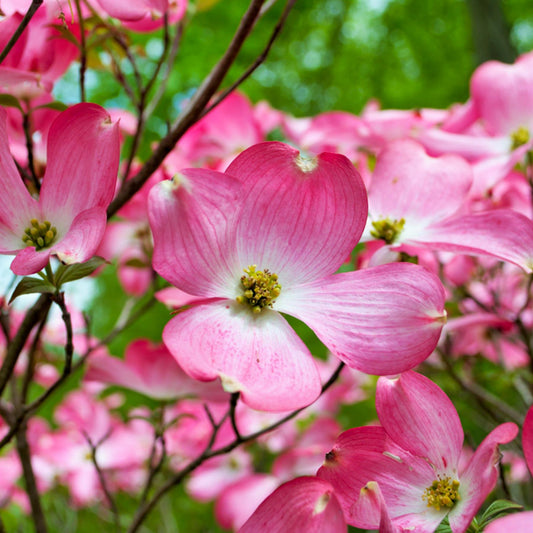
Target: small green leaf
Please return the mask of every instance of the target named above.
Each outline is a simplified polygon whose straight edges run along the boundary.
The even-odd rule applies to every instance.
[[[19,296],[27,294],[38,293],[50,293],[52,294],[56,292],[56,288],[52,284],[47,281],[40,279],[29,277],[24,277],[18,284],[13,293],[8,303],[10,303]]]
[[[0,94],[0,104],[1,106],[14,107],[18,109],[22,112],[23,110],[19,102],[14,96],[7,94]]]
[[[125,262],[124,265],[125,266],[136,268],[146,268],[147,266],[146,262],[143,261],[137,258],[132,258]]]
[[[449,524],[448,518],[446,516],[441,523],[439,525],[435,531],[435,533],[453,533]]]
[[[79,42],[72,32],[67,28],[60,24],[52,24],[48,26],[55,28],[61,35],[61,39],[62,38],[70,42],[75,45],[78,49],[80,48],[80,44]]]
[[[497,500],[490,505],[487,509],[482,516],[480,520],[480,527],[483,528],[487,526],[491,522],[495,519],[515,511],[519,511],[523,510],[523,506],[513,502],[505,500]]]
[[[51,109],[59,111],[63,111],[69,108],[68,107],[67,105],[61,102],[57,101],[53,101],[46,104],[43,104],[35,107],[34,109]]]
[[[57,269],[55,277],[56,284],[58,288],[65,283],[75,281],[91,274],[98,268],[108,262],[101,257],[96,256],[83,263],[76,263],[69,265],[62,265]]]

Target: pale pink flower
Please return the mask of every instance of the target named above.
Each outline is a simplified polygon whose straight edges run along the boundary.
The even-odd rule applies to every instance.
[[[60,21],[48,16],[45,9],[38,9],[25,30],[0,66],[0,88],[7,89],[9,93],[21,98],[28,99],[34,98],[46,92],[50,92],[55,81],[62,75],[79,54],[79,50],[75,44],[63,38],[60,31],[52,26]],[[0,21],[0,48],[2,50],[24,17],[21,13],[15,12]],[[72,26],[68,30],[78,34],[77,28]]]
[[[290,314],[308,324],[328,348],[347,365],[368,373],[387,374],[412,368],[430,354],[438,339],[444,315],[442,286],[436,277],[424,269],[410,264],[398,264],[333,275],[355,246],[363,230],[367,213],[366,193],[360,177],[345,156],[325,153],[312,160],[304,160],[295,149],[281,143],[262,143],[240,153],[224,174],[202,169],[188,169],[151,189],[149,201],[150,222],[154,237],[153,268],[182,291],[205,298],[171,320],[164,329],[163,340],[188,375],[204,381],[220,378],[227,392],[240,392],[244,402],[255,409],[281,411],[308,405],[320,395],[321,382],[315,362],[305,346],[280,313]]]
[[[148,396],[161,400],[189,396],[197,396],[214,401],[222,401],[227,399],[227,394],[223,392],[219,385],[215,383],[199,383],[186,375],[164,345],[155,345],[144,339],[140,339],[131,343],[126,349],[124,360],[110,356],[103,352],[96,353],[90,358],[85,380],[118,385],[140,392]]]
[[[473,214],[465,213],[467,196],[473,179],[471,166],[459,156],[450,155],[434,158],[427,155],[423,147],[414,141],[405,139],[390,143],[378,158],[369,190],[369,218],[365,231],[365,240],[376,238],[383,240],[394,250],[404,244],[430,249],[468,254],[492,256],[515,264],[530,273],[533,268],[533,224],[530,219],[514,211],[502,209]],[[383,255],[387,250],[383,249],[378,252]]]
[[[518,428],[514,423],[505,423],[494,429],[484,440],[464,467],[460,462],[464,435],[458,415],[452,403],[443,391],[426,377],[411,371],[394,378],[380,378],[377,386],[376,407],[382,427],[362,427],[349,430],[340,435],[334,447],[327,455],[318,475],[332,484],[341,503],[348,523],[357,527],[371,529],[379,527],[383,512],[379,505],[369,505],[367,500],[360,502],[361,490],[370,482],[377,482],[393,526],[423,533],[432,533],[447,515],[453,533],[464,533],[481,505],[494,487],[498,476],[499,444],[508,443],[517,436]]]
[[[188,0],[129,0],[126,2],[123,0],[98,0],[99,4],[109,15],[122,21],[130,29],[141,32],[154,30],[162,26],[164,22],[164,15],[167,14],[170,25],[182,19],[185,14],[187,8]]]
[[[17,275],[26,275],[38,272],[47,264],[51,255],[55,255],[65,263],[84,262],[93,256],[103,236],[107,221],[106,209],[114,194],[119,158],[119,142],[117,125],[112,123],[104,109],[94,104],[78,104],[61,113],[52,124],[48,135],[47,152],[47,165],[38,200],[34,199],[25,187],[9,151],[4,110],[0,110],[0,169],[3,177],[0,183],[0,253],[16,255],[10,267]]]

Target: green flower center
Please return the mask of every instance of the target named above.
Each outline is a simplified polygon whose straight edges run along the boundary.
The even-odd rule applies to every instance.
[[[520,128],[511,134],[512,144],[512,148],[513,150],[527,143],[530,139],[530,135],[528,129],[524,127],[520,127]]]
[[[22,239],[25,246],[34,246],[37,251],[50,246],[55,242],[57,235],[57,229],[48,221],[40,222],[36,219],[30,220],[31,226],[25,229]]]
[[[461,499],[458,490],[460,484],[458,480],[453,480],[449,477],[440,478],[440,477],[434,481],[431,486],[425,489],[422,499],[427,501],[427,507],[434,507],[438,512],[442,508],[451,508]]]
[[[281,286],[278,282],[278,275],[272,273],[267,269],[258,271],[256,265],[252,265],[244,270],[245,274],[241,278],[241,286],[243,290],[243,294],[236,298],[237,302],[241,304],[248,304],[254,313],[259,313],[266,307],[271,307],[275,300],[279,295],[281,291]]]
[[[405,222],[404,217],[399,220],[392,220],[388,218],[372,222],[372,226],[375,228],[370,233],[374,238],[383,240],[387,244],[393,244],[404,228]]]

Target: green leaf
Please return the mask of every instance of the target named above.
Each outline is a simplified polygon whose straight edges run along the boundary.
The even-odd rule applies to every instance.
[[[61,38],[62,38],[74,44],[78,49],[80,48],[80,44],[76,37],[74,35],[69,29],[64,26],[60,24],[52,24],[49,26],[54,28],[61,34]]]
[[[50,282],[40,279],[29,277],[24,277],[18,284],[13,293],[8,303],[10,303],[19,296],[27,294],[38,293],[50,293],[52,294],[56,292],[56,288]]]
[[[483,528],[487,526],[491,522],[497,518],[515,511],[519,511],[523,510],[523,506],[511,501],[503,500],[497,500],[490,505],[484,513],[481,518],[480,523],[480,527]]]
[[[140,268],[142,269],[147,267],[148,266],[145,261],[143,261],[137,258],[132,258],[125,262],[124,265],[129,267]]]
[[[67,105],[61,102],[57,101],[53,101],[46,104],[43,104],[35,107],[34,109],[43,109],[43,108],[56,110],[59,111],[63,111],[69,108],[68,107]]]
[[[22,112],[23,110],[19,102],[14,96],[7,94],[0,94],[0,106],[14,107],[18,109]]]
[[[435,533],[452,533],[452,531],[447,517],[445,517],[441,523],[439,525],[435,531]]]
[[[96,256],[83,263],[76,263],[69,265],[62,265],[57,269],[55,277],[56,284],[58,288],[65,283],[74,281],[90,275],[98,268],[107,262],[104,258]]]

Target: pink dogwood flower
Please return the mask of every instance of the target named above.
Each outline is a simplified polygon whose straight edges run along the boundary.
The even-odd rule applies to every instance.
[[[185,371],[194,378],[205,381],[220,378],[227,392],[240,392],[245,403],[259,410],[284,411],[310,404],[320,393],[320,377],[312,356],[281,313],[289,314],[308,324],[335,355],[350,366],[368,373],[387,374],[408,370],[426,358],[436,345],[444,317],[442,285],[434,275],[416,265],[398,264],[333,275],[353,249],[362,233],[367,213],[366,191],[352,164],[342,155],[325,153],[312,160],[304,160],[295,149],[278,142],[257,144],[241,153],[224,173],[201,169],[186,169],[171,179],[155,185],[149,196],[149,216],[154,238],[153,268],[180,290],[205,298],[171,320],[163,331],[164,342]]]
[[[281,486],[266,499],[240,529],[238,533],[279,533],[287,531],[304,531],[308,533],[344,533],[347,529],[341,508],[332,487],[327,481],[314,477],[300,477],[286,483]]]
[[[447,515],[453,533],[464,533],[481,505],[495,485],[498,474],[497,463],[499,459],[498,445],[509,442],[517,436],[518,428],[514,423],[505,423],[494,429],[484,440],[466,464],[460,463],[464,434],[458,415],[451,401],[437,385],[422,375],[409,371],[396,378],[379,378],[377,387],[376,407],[382,427],[358,427],[341,434],[317,475],[332,484],[340,501],[348,523],[360,528],[371,529],[377,528],[383,518],[383,510],[377,498],[374,505],[368,505],[369,501],[359,495],[369,482],[377,482],[392,523],[401,531],[415,531],[419,533],[432,533]]]
[[[31,196],[24,184],[10,154],[6,128],[6,113],[0,108],[0,169],[2,176],[0,183],[0,254],[16,255],[10,267],[16,275],[26,275],[36,273],[46,266],[51,255],[55,255],[65,263],[84,262],[93,256],[103,236],[106,225],[106,209],[114,194],[119,160],[119,141],[117,124],[113,124],[105,110],[94,104],[78,104],[61,113],[53,122],[49,130],[47,149],[47,165],[38,200]]]
[[[364,239],[380,238],[393,250],[404,244],[436,250],[468,254],[492,256],[516,264],[529,273],[533,268],[533,222],[523,215],[507,208],[472,214],[467,213],[467,195],[472,183],[473,177],[470,165],[458,156],[450,155],[434,158],[427,155],[423,147],[409,138],[390,143],[378,158],[369,190],[369,216]],[[383,254],[387,249],[378,252]]]

